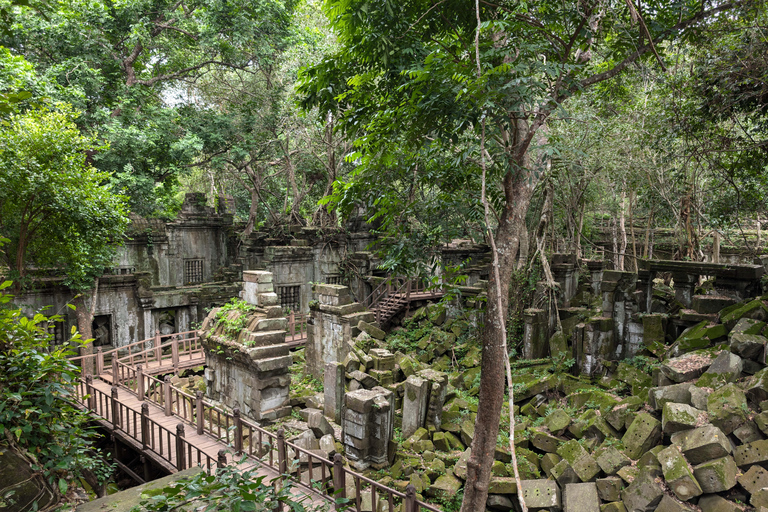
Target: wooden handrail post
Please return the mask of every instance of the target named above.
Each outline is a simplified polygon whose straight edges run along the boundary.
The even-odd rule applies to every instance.
[[[410,483],[406,488],[405,512],[418,512],[420,507],[416,501],[416,488]]]
[[[285,440],[285,432],[283,428],[280,428],[277,433],[278,459],[278,470],[281,476],[280,478],[288,472],[287,455]]]
[[[143,369],[142,365],[138,365],[136,370],[137,386],[137,393],[139,401],[144,401],[145,397],[145,383],[144,378]]]
[[[242,427],[241,414],[239,408],[235,408],[233,411],[234,433],[233,446],[236,454],[241,454],[243,450],[243,446]]]
[[[346,508],[346,493],[345,472],[342,455],[338,453],[334,455],[333,464],[333,482],[334,488],[335,510],[342,510]]]
[[[179,355],[178,338],[174,337],[172,340],[172,361],[174,373],[178,375],[179,369]]]
[[[86,385],[86,393],[88,394],[88,398],[87,402],[89,410],[96,412],[96,398],[94,393],[93,384],[93,377],[90,375],[86,375],[85,379]]]
[[[204,431],[204,414],[203,393],[199,389],[196,393],[196,412],[197,434],[202,435]]]
[[[141,427],[142,447],[144,451],[149,447],[151,435],[150,437],[149,411],[149,406],[146,402],[141,405]]]
[[[120,424],[119,417],[118,389],[116,385],[111,386],[111,404],[112,416],[113,430],[117,430]]]
[[[166,416],[170,416],[173,414],[172,393],[170,380],[170,376],[166,375],[164,381],[163,385],[164,393],[164,411]]]
[[[295,326],[296,328],[295,321],[295,315],[293,310],[291,310],[289,314],[289,330],[290,336],[294,336],[295,332]]]
[[[218,452],[217,462],[217,466],[221,468],[225,467],[227,465],[226,450],[221,448]]]
[[[177,469],[180,471],[186,469],[185,453],[183,440],[185,436],[185,431],[184,424],[180,422],[176,427],[176,447]]]
[[[96,374],[100,376],[103,372],[104,368],[104,359],[103,348],[98,346],[97,350],[96,369]]]
[[[155,355],[158,362],[159,363],[162,359],[162,352],[160,347],[161,345],[161,337],[159,332],[156,332],[156,333],[154,337],[154,341]]]
[[[112,375],[113,385],[119,385],[120,381],[118,373],[119,370],[118,365],[118,361],[116,355],[117,354],[113,354],[112,363]]]

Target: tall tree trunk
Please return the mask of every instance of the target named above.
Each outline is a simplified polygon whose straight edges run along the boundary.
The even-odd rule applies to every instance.
[[[527,177],[507,178],[504,183],[506,202],[495,237],[499,261],[499,283],[495,280],[494,272],[490,272],[488,297],[482,341],[481,375],[478,412],[475,424],[475,435],[471,444],[471,455],[467,464],[467,477],[461,512],[472,512],[485,510],[488,488],[497,440],[501,411],[504,401],[505,377],[505,358],[502,334],[505,326],[499,322],[499,309],[505,319],[507,315],[510,276],[514,270],[521,240],[526,229],[525,220],[532,193],[532,185],[527,184]],[[497,286],[501,297],[501,304],[497,298]]]
[[[713,233],[713,238],[712,261],[715,263],[720,263],[720,233],[716,229]]]
[[[630,231],[632,240],[633,258],[633,269],[636,274],[639,270],[638,261],[637,245],[634,225],[634,220],[633,215],[635,194],[633,189],[630,190],[629,209],[629,215]]]
[[[612,257],[614,271],[619,269],[619,260],[618,241],[618,237],[617,222],[614,216],[610,221],[611,232],[612,246]]]
[[[243,232],[243,238],[247,238],[254,230],[258,211],[259,201],[259,197],[258,190],[254,187],[248,189],[250,193],[251,197],[251,201],[249,209],[249,216],[245,228]]]
[[[622,189],[619,222],[619,230],[620,244],[618,258],[618,265],[617,270],[623,271],[625,270],[624,266],[627,244],[627,234],[625,222],[626,200],[626,194],[624,189]]]
[[[581,234],[583,230],[583,226],[585,211],[585,205],[582,203],[579,207],[579,213],[576,236],[576,244],[575,249],[577,260],[580,260],[582,257]]]
[[[652,206],[648,218],[645,233],[645,240],[643,257],[646,259],[650,259],[651,257],[650,244],[651,230],[654,212]]]

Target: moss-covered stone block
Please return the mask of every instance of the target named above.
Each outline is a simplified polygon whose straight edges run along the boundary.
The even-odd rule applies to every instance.
[[[552,475],[552,469],[563,459],[555,453],[545,453],[542,457],[540,461],[540,465],[541,469],[547,477],[555,478]]]
[[[570,483],[577,483],[580,481],[578,476],[570,465],[566,460],[562,459],[550,470],[551,477],[558,483],[561,489]]]
[[[719,388],[709,395],[707,402],[707,410],[710,422],[722,430],[726,435],[730,434],[738,427],[747,421],[748,408],[745,393],[734,384],[729,384]]]
[[[562,440],[546,433],[542,431],[534,430],[529,437],[530,443],[536,448],[544,452],[551,453],[555,453]]]
[[[685,457],[692,464],[700,464],[704,462],[729,455],[732,449],[731,442],[723,432],[717,427],[713,425],[706,425],[695,429],[679,432],[670,437],[671,442],[680,447]]]
[[[577,440],[571,440],[561,445],[556,453],[567,461],[573,469],[576,474],[582,482],[589,482],[599,474],[600,468],[595,460]]]
[[[625,447],[625,454],[632,459],[637,459],[644,453],[654,446],[660,441],[661,433],[661,423],[657,420],[647,413],[641,413],[637,415],[625,434],[622,438],[622,442]]]
[[[720,313],[720,320],[728,330],[732,329],[741,318],[746,318],[764,322],[768,319],[768,309],[760,299],[756,299],[746,303],[740,303],[723,309]]]
[[[556,409],[546,416],[545,423],[550,432],[556,435],[560,435],[567,429],[571,422],[571,417],[568,413],[561,409]]]
[[[610,446],[599,448],[596,452],[596,461],[599,466],[606,475],[614,475],[623,467],[631,464],[631,460],[614,446]]]
[[[692,469],[683,455],[678,446],[672,445],[660,451],[657,456],[662,468],[666,482],[678,498],[683,501],[687,501],[700,495],[704,492],[695,477]]]
[[[645,511],[650,512],[654,511],[664,495],[663,489],[655,474],[645,471],[639,473],[629,485],[622,492],[622,501],[628,510],[633,511]]]
[[[463,485],[461,481],[451,474],[445,474],[438,477],[433,484],[430,485],[427,490],[427,495],[437,498],[446,499],[451,499],[457,494]]]
[[[689,405],[670,402],[664,404],[662,411],[662,428],[663,432],[669,435],[679,431],[688,430],[696,427],[702,412]]]
[[[732,457],[727,456],[703,463],[694,467],[694,475],[704,493],[713,493],[726,491],[734,487],[737,483],[737,477],[739,471]]]

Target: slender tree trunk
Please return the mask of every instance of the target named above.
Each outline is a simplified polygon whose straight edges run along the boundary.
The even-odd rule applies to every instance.
[[[255,227],[256,220],[258,212],[259,200],[259,195],[256,187],[248,188],[251,196],[251,201],[249,209],[249,216],[245,228],[243,232],[243,238],[247,238],[253,231]]]
[[[629,211],[629,215],[630,231],[632,240],[633,258],[633,269],[636,274],[639,270],[638,261],[638,257],[636,237],[635,233],[634,224],[633,212],[634,208],[634,203],[635,195],[634,190],[630,190]]]
[[[713,238],[712,261],[715,263],[720,263],[720,235],[719,231],[715,230],[713,234]]]
[[[478,413],[475,425],[475,435],[471,444],[471,455],[468,461],[462,512],[485,511],[488,488],[497,440],[501,410],[504,403],[505,373],[503,342],[502,333],[505,326],[499,324],[499,308],[505,319],[508,305],[509,282],[516,263],[516,259],[525,228],[525,219],[532,193],[532,187],[528,185],[526,177],[505,183],[506,202],[495,237],[499,260],[499,273],[500,283],[496,282],[493,271],[489,277],[489,288],[482,342],[481,379],[480,384]],[[497,298],[497,287],[500,287],[501,304]]]
[[[582,257],[581,234],[583,230],[584,215],[585,205],[582,203],[579,207],[579,214],[577,227],[576,238],[576,252],[577,260],[580,260]]]
[[[625,219],[626,217],[625,213],[626,209],[626,194],[624,190],[622,190],[619,223],[619,228],[620,244],[618,258],[618,270],[624,271],[625,259],[627,244],[627,235]]]
[[[612,258],[614,269],[617,270],[619,269],[619,263],[618,240],[618,236],[617,223],[615,218],[611,218],[610,223],[611,228],[612,248]]]
[[[650,243],[651,231],[653,216],[654,215],[653,208],[651,208],[646,226],[645,237],[644,252],[643,256],[646,260],[651,258]]]

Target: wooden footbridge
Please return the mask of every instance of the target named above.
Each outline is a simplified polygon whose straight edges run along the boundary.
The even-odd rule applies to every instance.
[[[444,294],[441,287],[431,287],[425,280],[397,277],[390,277],[378,285],[362,302],[365,307],[374,313],[376,321],[384,327],[396,314],[404,310],[408,311],[412,303],[418,301],[440,299]]]
[[[345,467],[341,455],[336,454],[331,461],[318,451],[304,449],[287,440],[283,428],[273,432],[242,416],[237,408],[229,412],[205,399],[201,390],[192,395],[173,385],[169,374],[162,380],[155,376],[205,364],[196,330],[155,337],[118,349],[77,357],[72,360],[95,367],[97,376],[87,375],[78,382],[76,394],[77,405],[92,414],[99,423],[118,439],[169,473],[174,473],[198,464],[211,474],[219,467],[237,461],[244,468],[257,467],[256,472],[278,485],[292,482],[292,492],[307,505],[327,504],[337,510],[372,510],[363,503],[374,504],[372,509],[381,512],[416,512],[422,509],[437,512],[438,508],[417,499],[415,488],[410,484],[404,493],[383,485]],[[145,464],[144,475],[139,475],[122,463],[117,465],[139,483],[149,479],[149,466]],[[112,360],[105,368],[105,356]]]

